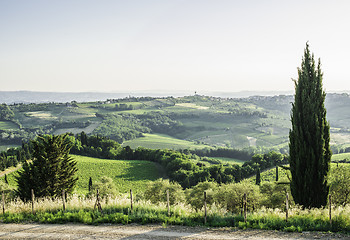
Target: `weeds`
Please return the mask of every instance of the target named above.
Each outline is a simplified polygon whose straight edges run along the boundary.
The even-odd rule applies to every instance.
[[[204,226],[204,218],[203,209],[196,211],[189,205],[183,204],[171,205],[171,213],[169,217],[166,205],[162,203],[157,205],[153,204],[149,201],[141,200],[134,202],[134,207],[132,212],[130,209],[130,200],[125,196],[120,196],[103,200],[102,205],[103,213],[94,210],[95,199],[82,197],[77,195],[74,195],[67,200],[66,211],[62,211],[62,201],[59,199],[54,199],[46,198],[35,201],[35,214],[32,213],[31,202],[25,203],[18,199],[16,199],[6,204],[6,210],[5,214],[0,214],[0,221],[4,223],[17,223],[28,222],[51,223],[69,223],[100,224],[104,223],[121,224],[137,223],[141,224],[156,223],[161,224],[165,227],[171,225]],[[237,227],[243,229],[248,228],[278,230],[294,232],[311,231],[322,231],[343,232],[350,233],[350,207],[338,207],[333,210],[332,225],[329,221],[327,209],[306,209],[296,206],[290,209],[288,223],[285,219],[285,213],[279,209],[271,209],[263,207],[256,211],[248,214],[247,222],[244,222],[244,218],[240,215],[230,213],[225,209],[214,204],[207,208],[208,218],[205,226],[212,227]]]

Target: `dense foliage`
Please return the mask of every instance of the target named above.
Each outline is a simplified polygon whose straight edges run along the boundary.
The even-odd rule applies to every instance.
[[[306,207],[320,207],[326,205],[329,190],[328,181],[328,175],[332,153],[331,152],[329,143],[330,139],[329,124],[326,120],[326,110],[324,106],[325,94],[322,84],[322,78],[323,74],[320,67],[320,61],[316,68],[314,57],[310,52],[307,43],[301,66],[298,70],[298,81],[295,82],[295,99],[292,108],[291,123],[292,121],[292,128],[289,135],[290,141],[290,168],[292,177],[291,184],[291,189],[295,202]]]
[[[190,153],[190,151],[185,151],[181,152],[173,150],[163,149],[148,149],[140,147],[136,149],[132,149],[128,146],[122,147],[115,141],[105,137],[95,136],[88,136],[83,132],[75,137],[71,136],[70,140],[74,143],[70,153],[94,157],[109,159],[142,160],[155,162],[160,164],[164,169],[166,174],[170,180],[178,182],[182,187],[187,188],[197,185],[199,182],[210,181],[214,181],[218,183],[225,183],[236,182],[255,174],[258,168],[265,169],[278,165],[287,164],[287,157],[279,153],[271,152],[264,154],[255,154],[250,161],[247,161],[241,166],[234,164],[217,164],[209,165],[199,161],[199,157]],[[221,152],[228,153],[235,151],[220,149],[217,154]],[[237,151],[241,155],[243,155],[242,151]]]
[[[47,196],[52,197],[56,197],[61,195],[63,190],[67,193],[71,193],[73,190],[77,179],[74,175],[77,170],[75,166],[76,162],[68,155],[71,147],[71,143],[68,139],[68,134],[64,135],[50,135],[40,136],[32,142],[33,146],[33,153],[32,151],[33,161],[30,163],[24,162],[23,167],[16,178],[18,186],[16,191],[20,198],[24,200],[28,200],[31,199],[31,189],[33,189],[36,196],[41,197]]]

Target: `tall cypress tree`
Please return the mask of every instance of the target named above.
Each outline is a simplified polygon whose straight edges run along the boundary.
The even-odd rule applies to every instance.
[[[323,89],[322,79],[323,75],[321,68],[320,59],[316,67],[313,53],[311,55],[307,42],[301,66],[298,70],[298,79],[295,83],[295,98],[292,106],[291,119],[292,127],[289,134],[290,144],[289,142],[290,152],[290,169],[292,178],[290,186],[293,197],[296,203],[308,208],[313,207],[320,207],[326,205],[329,188],[327,181],[331,157],[331,152],[329,143],[330,139],[329,124],[326,120],[326,111],[324,104],[326,94]]]

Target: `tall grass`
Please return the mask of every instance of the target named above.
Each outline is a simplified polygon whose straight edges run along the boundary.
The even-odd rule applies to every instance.
[[[207,223],[204,225],[204,209],[196,211],[189,205],[183,203],[171,206],[171,214],[168,215],[167,207],[165,203],[157,204],[151,204],[150,201],[140,200],[134,202],[132,211],[130,205],[130,200],[127,195],[122,195],[115,197],[107,197],[101,201],[102,209],[102,213],[94,208],[96,198],[87,198],[77,195],[73,195],[67,200],[65,212],[62,208],[63,203],[61,199],[55,199],[47,198],[39,199],[34,202],[35,214],[32,214],[32,202],[25,203],[18,199],[6,203],[6,210],[5,214],[0,214],[0,221],[5,223],[16,222],[66,223],[69,222],[76,222],[88,224],[111,223],[120,223],[124,224],[133,223],[138,223],[142,224],[153,223],[194,226],[231,227],[265,229],[271,229],[287,231],[326,231],[350,233],[350,207],[339,207],[332,209],[332,225],[329,220],[328,209],[303,209],[297,206],[293,206],[289,211],[289,217],[287,223],[284,210],[278,209],[261,208],[248,214],[246,223],[240,214],[232,214],[222,207],[214,204],[208,207],[207,212]]]

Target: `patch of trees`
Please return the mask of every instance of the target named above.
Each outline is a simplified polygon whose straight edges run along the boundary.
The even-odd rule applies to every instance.
[[[9,148],[8,150],[0,152],[0,171],[2,171],[10,167],[15,167],[20,163],[22,163],[31,158],[31,152],[32,146],[28,143],[24,143],[23,142],[22,147],[14,148]]]
[[[117,115],[98,115],[103,118],[102,122],[93,132],[94,135],[106,136],[120,143],[124,141],[133,139],[139,137],[143,136],[142,133],[151,133],[151,128],[142,125],[140,120],[134,115],[128,114],[119,114]]]
[[[119,143],[106,137],[100,136],[88,136],[83,132],[74,136],[70,136],[69,138],[72,143],[72,147],[70,153],[74,154],[94,157],[108,159],[117,159],[121,151],[121,147]]]
[[[20,112],[25,112],[42,111],[48,111],[51,104],[52,105],[56,106],[57,105],[53,103],[38,103],[40,104],[31,103],[29,104],[15,104],[14,107]]]
[[[143,125],[148,127],[149,128],[154,132],[167,134],[169,135],[173,135],[177,133],[182,132],[184,129],[183,124],[173,119],[167,115],[159,112],[151,112],[140,115],[137,118],[141,120]]]
[[[75,120],[71,121],[66,121],[54,122],[52,125],[53,128],[84,128],[88,127],[91,123],[88,121],[84,122],[80,121],[76,121]]]
[[[234,158],[242,160],[250,160],[254,154],[252,152],[245,150],[234,149],[226,148],[218,148],[214,149],[206,148],[202,148],[204,149],[199,149],[189,150],[190,153],[203,157],[205,156],[208,157],[219,157]]]
[[[198,161],[199,157],[189,153],[186,154],[178,151],[165,149],[148,149],[141,147],[136,149],[132,149],[128,146],[122,148],[116,141],[100,136],[88,136],[83,132],[75,137],[71,136],[70,140],[74,143],[70,153],[100,158],[111,159],[140,160],[151,161],[160,164],[165,170],[165,172],[171,181],[176,181],[184,188],[189,188],[196,185],[200,182],[209,181],[213,181],[219,183],[225,183],[236,182],[255,174],[258,168],[262,170],[273,166],[287,163],[287,158],[283,155],[275,152],[271,152],[266,154],[256,154],[251,159],[241,166],[234,164],[224,164],[207,165]]]
[[[0,104],[0,120],[10,121],[13,120],[14,116],[14,114],[12,110],[8,105],[4,104]]]
[[[135,109],[134,108],[132,104],[129,105],[124,103],[120,103],[115,105],[115,110],[120,111],[131,110]]]

